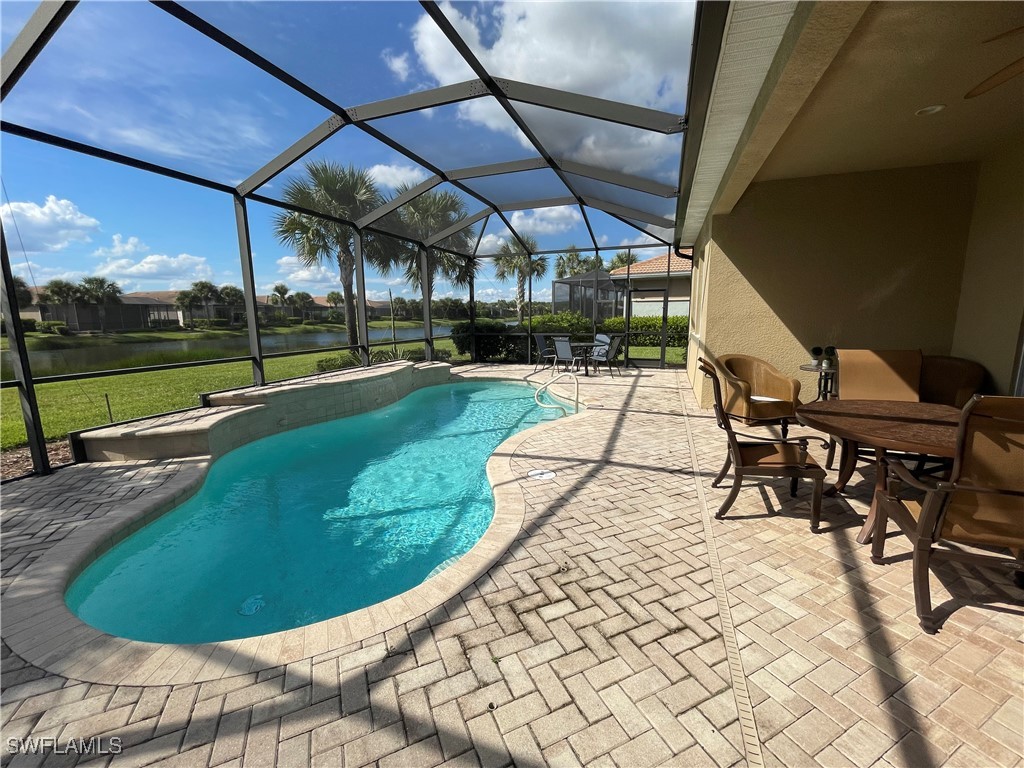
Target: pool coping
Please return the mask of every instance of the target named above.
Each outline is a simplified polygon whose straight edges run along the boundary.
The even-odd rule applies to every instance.
[[[537,425],[511,436],[497,447],[487,461],[486,472],[495,500],[494,516],[485,533],[468,552],[446,568],[415,587],[375,605],[306,626],[253,637],[202,644],[169,644],[130,640],[107,634],[84,623],[68,609],[63,598],[68,583],[89,563],[110,546],[188,498],[201,486],[213,460],[196,461],[191,469],[163,486],[156,495],[145,495],[85,524],[56,544],[16,579],[4,594],[3,640],[24,660],[47,671],[73,679],[102,684],[146,686],[173,685],[215,680],[311,659],[329,651],[371,638],[435,610],[479,579],[507,552],[522,530],[527,502],[510,463],[524,441],[544,431],[593,414],[585,411]],[[531,383],[520,377],[482,376],[461,377],[454,372],[451,379],[469,381],[492,380]]]

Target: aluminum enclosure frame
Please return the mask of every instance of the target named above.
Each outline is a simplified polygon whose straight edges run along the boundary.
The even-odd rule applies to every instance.
[[[463,254],[437,248],[469,260],[475,259],[489,218],[496,215],[529,258],[559,251],[531,251],[505,212],[553,205],[577,207],[593,246],[579,249],[596,253],[622,248],[601,245],[586,209],[601,211],[656,241],[651,247],[663,247],[669,242],[637,225],[636,221],[668,229],[675,223],[651,213],[584,194],[573,185],[570,174],[663,198],[677,199],[677,213],[685,208],[687,162],[696,163],[700,129],[692,139],[686,133],[693,118],[492,76],[433,0],[420,0],[421,6],[478,77],[473,80],[347,108],[332,100],[173,0],[151,0],[152,4],[331,112],[331,116],[234,187],[145,160],[2,120],[0,131],[224,193],[233,201],[249,339],[249,357],[252,364],[254,385],[264,385],[263,352],[256,320],[256,293],[246,201],[257,202],[345,224],[355,230],[359,349],[364,365],[369,363],[362,233],[368,231],[408,242],[418,247],[421,269],[425,268],[428,251],[449,237],[483,220],[473,253]],[[355,127],[431,172],[429,178],[356,221],[343,221],[316,211],[303,210],[260,194],[259,189],[339,131]],[[484,97],[493,98],[527,139],[539,157],[518,161],[453,169],[441,169],[371,125],[369,121]],[[516,108],[520,102],[666,135],[684,134],[679,187],[554,156]],[[444,182],[483,204],[483,209],[420,241],[373,227],[385,216]],[[2,98],[6,98],[77,5],[77,0],[43,1],[2,57]],[[568,190],[571,196],[528,201],[521,205],[499,205],[464,184],[464,180],[548,168]],[[701,9],[707,5],[728,7],[728,3],[709,3],[698,0],[690,72],[691,85],[712,82],[716,61],[697,52],[720,44],[725,18],[716,30]],[[50,471],[37,410],[25,416],[36,473]],[[17,385],[23,397],[35,403],[34,381],[25,354],[25,367],[17,382],[4,382],[5,387]],[[428,281],[421,281],[428,355],[433,348]],[[5,316],[17,310],[9,305],[11,263],[5,240],[2,256],[5,287]],[[14,322],[12,345],[17,350],[25,345],[20,323]],[[475,320],[475,283],[470,282],[471,322]],[[138,368],[119,371],[93,372],[92,376],[133,373]],[[216,360],[157,367],[175,368],[209,364]],[[39,381],[58,380],[62,377],[41,377]],[[720,8],[709,14],[717,20]]]

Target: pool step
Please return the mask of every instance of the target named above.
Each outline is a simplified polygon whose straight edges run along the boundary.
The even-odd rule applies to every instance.
[[[185,458],[210,455],[215,452],[210,442],[211,427],[243,413],[261,409],[263,406],[219,406],[172,414],[89,430],[72,436],[77,460],[93,462]]]

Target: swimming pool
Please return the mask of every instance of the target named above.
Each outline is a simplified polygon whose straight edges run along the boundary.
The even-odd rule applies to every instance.
[[[489,456],[508,436],[559,414],[536,407],[531,386],[505,382],[467,382],[424,388],[385,408],[268,437],[233,450],[214,463],[201,489],[184,504],[165,514],[101,555],[70,584],[65,596],[68,607],[85,622],[108,633],[129,639],[171,643],[200,643],[260,635],[309,624],[372,605],[414,587],[472,547],[487,528],[493,513],[493,496],[484,470]]]

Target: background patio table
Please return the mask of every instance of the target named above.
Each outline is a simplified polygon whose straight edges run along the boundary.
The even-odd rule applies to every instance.
[[[841,439],[843,443],[842,458],[836,483],[827,496],[842,491],[852,475],[857,461],[857,450],[860,445],[874,448],[876,456],[876,491],[885,488],[885,471],[882,462],[886,450],[923,454],[945,458],[954,457],[960,410],[952,406],[918,402],[875,400],[849,400],[833,399],[806,404],[797,408],[796,415],[800,423]],[[856,540],[862,544],[870,543],[876,511],[873,495],[867,519]]]
[[[569,343],[573,349],[581,350],[583,354],[584,368],[584,375],[589,377],[589,364],[591,355],[594,349],[601,347],[609,346],[603,342],[576,342],[574,341]]]

